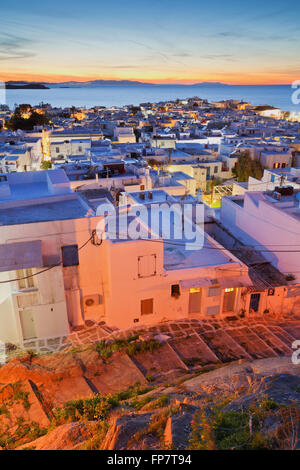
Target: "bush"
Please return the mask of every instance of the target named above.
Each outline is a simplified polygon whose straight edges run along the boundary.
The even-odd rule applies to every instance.
[[[58,408],[54,410],[56,421],[60,423],[76,421],[83,418],[89,421],[103,420],[107,418],[110,410],[119,406],[121,401],[127,400],[131,398],[136,397],[152,390],[151,387],[141,388],[139,382],[126,390],[107,395],[96,394],[92,398],[73,400],[65,403],[62,408]]]
[[[127,339],[117,339],[110,343],[107,343],[103,340],[96,344],[96,349],[102,358],[106,359],[110,358],[115,351],[124,351],[130,356],[149,351],[152,352],[160,347],[160,342],[154,339],[151,339],[147,341],[138,341],[139,336],[138,335],[132,336]]]
[[[252,160],[250,157],[248,152],[245,152],[239,155],[236,167],[233,169],[233,173],[236,175],[238,182],[247,182],[250,176],[260,180],[262,178],[264,169],[260,162],[257,160]]]
[[[247,411],[224,411],[221,405],[217,405],[208,411],[203,409],[196,413],[192,422],[192,431],[190,437],[188,449],[193,450],[210,450],[214,449],[221,450],[233,450],[237,449],[244,450],[254,449],[259,450],[271,449],[273,444],[269,438],[261,433],[261,423],[278,404],[270,400],[265,400],[257,404]]]
[[[41,164],[40,167],[43,170],[48,170],[52,168],[52,165],[51,161],[44,160]]]

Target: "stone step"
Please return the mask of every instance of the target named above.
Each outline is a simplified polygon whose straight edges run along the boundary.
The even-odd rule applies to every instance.
[[[258,336],[255,332],[254,328],[244,327],[239,327],[235,328],[230,328],[226,329],[226,332],[241,346],[245,349],[250,356],[255,359],[260,359],[270,357],[278,356],[278,354]]]

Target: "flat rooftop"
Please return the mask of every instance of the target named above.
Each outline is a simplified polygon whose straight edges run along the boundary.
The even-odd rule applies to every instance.
[[[148,204],[162,202],[162,203],[167,201],[170,202],[174,202],[174,201],[173,197],[169,195],[166,191],[162,190],[151,190],[147,191],[143,191],[129,192],[128,195],[138,204]]]
[[[218,249],[205,237],[204,246],[205,247],[193,250],[187,250],[185,247],[184,241],[180,240],[164,241],[164,268],[168,270],[187,269],[199,267],[206,267],[218,265],[230,264],[230,260],[224,251]]]
[[[88,208],[78,196],[77,197],[60,201],[55,200],[47,202],[38,202],[29,205],[10,208],[10,207],[2,209],[0,208],[0,225],[15,225],[40,222],[74,219],[82,218],[87,216]]]

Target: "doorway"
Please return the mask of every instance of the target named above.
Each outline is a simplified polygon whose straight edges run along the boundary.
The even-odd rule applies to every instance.
[[[258,312],[259,308],[260,297],[260,293],[253,293],[252,295],[251,293],[249,309],[255,311],[253,312]]]
[[[20,311],[20,318],[23,336],[23,340],[29,340],[27,339],[37,338],[36,331],[34,318],[34,314],[32,309],[25,309]]]
[[[189,296],[189,314],[196,314],[201,312],[201,288],[193,288],[195,289],[190,289]]]
[[[236,293],[236,289],[234,288],[226,288],[224,292],[223,303],[223,313],[229,312],[233,312],[235,308]]]

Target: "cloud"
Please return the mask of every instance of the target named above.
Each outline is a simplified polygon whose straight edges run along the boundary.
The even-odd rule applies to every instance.
[[[0,61],[11,60],[15,60],[33,57],[36,55],[34,52],[26,49],[26,46],[31,45],[32,41],[26,38],[11,34],[5,33],[0,33]]]
[[[214,33],[212,36],[218,38],[241,39],[245,39],[248,41],[267,41],[265,40],[274,41],[295,41],[296,38],[292,37],[290,30],[287,34],[259,34],[253,31],[247,31],[223,31]]]
[[[165,62],[169,62],[171,61],[177,63],[181,65],[185,65],[184,63],[178,60],[174,60],[173,58],[175,53],[167,54],[147,44],[133,40],[128,40],[128,42],[133,43],[137,45],[147,49],[153,52],[154,52],[156,57],[160,57]]]
[[[207,54],[199,56],[203,59],[216,60],[218,60],[223,59],[223,60],[235,62],[236,60],[237,62],[237,58],[230,54],[224,54],[220,53],[222,54]]]
[[[184,57],[182,58],[188,57],[192,57],[192,54],[191,54],[187,52],[179,52],[172,54],[174,57]]]

